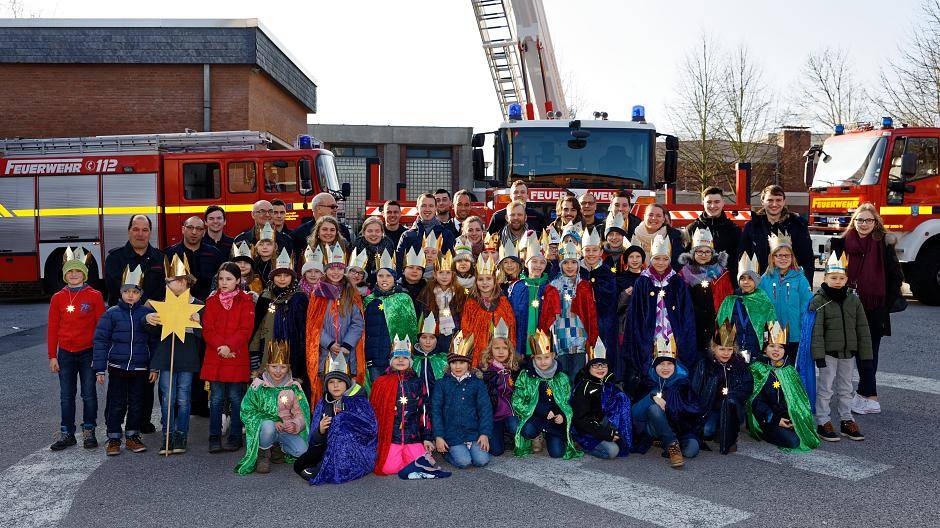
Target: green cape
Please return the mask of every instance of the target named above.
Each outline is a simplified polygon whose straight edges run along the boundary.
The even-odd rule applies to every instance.
[[[447,352],[439,352],[431,354],[428,356],[432,371],[434,380],[438,380],[442,378],[448,364],[447,361]],[[414,360],[413,363],[415,372],[419,377],[421,374],[423,361],[419,361],[419,357],[416,352],[413,356]]]
[[[380,299],[381,305],[381,310],[384,314],[390,340],[394,340],[397,335],[401,340],[407,335],[412,343],[416,343],[418,326],[414,305],[410,296],[404,292],[397,292]],[[368,374],[368,369],[364,383],[366,392],[370,393],[372,380]],[[378,297],[372,293],[363,300],[363,306],[368,307],[371,302]]]
[[[793,449],[779,448],[784,451],[801,452],[809,451],[819,446],[820,440],[816,433],[814,418],[810,408],[809,400],[798,374],[794,368],[790,365],[775,368],[762,361],[753,361],[750,365],[750,369],[754,378],[754,391],[748,400],[747,409],[747,422],[749,434],[757,440],[761,440],[762,432],[759,424],[752,411],[752,402],[759,393],[769,377],[769,373],[773,370],[782,387],[786,401],[789,415],[795,431],[800,439],[800,447]]]
[[[777,320],[774,305],[764,290],[757,288],[753,293],[745,295],[733,294],[727,296],[721,304],[716,317],[716,324],[720,325],[731,318],[734,305],[736,299],[741,299],[757,338],[761,351],[764,345],[764,334],[767,322]],[[758,351],[751,356],[760,355]]]
[[[532,376],[528,371],[524,371],[519,374],[514,387],[512,399],[512,408],[519,418],[519,424],[515,436],[515,456],[524,457],[531,454],[531,440],[523,437],[521,432],[526,421],[532,417],[538,401],[538,393],[541,378]],[[573,413],[569,400],[571,389],[570,383],[567,376],[559,370],[547,383],[555,395],[564,395],[555,398],[556,403],[562,411],[566,419],[566,428],[567,442],[564,459],[580,458],[583,454],[575,446],[570,434],[570,429],[573,417]]]
[[[244,475],[254,472],[259,446],[259,434],[262,421],[267,420],[279,422],[277,395],[283,390],[288,389],[293,391],[304,415],[306,424],[300,435],[304,440],[308,439],[310,420],[310,409],[309,404],[301,388],[295,382],[288,385],[274,387],[264,386],[250,387],[241,403],[240,415],[246,431],[246,451],[244,456],[235,467],[236,473]]]

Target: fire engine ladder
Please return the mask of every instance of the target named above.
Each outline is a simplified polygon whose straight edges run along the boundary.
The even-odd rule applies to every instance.
[[[504,120],[508,118],[508,106],[512,103],[523,104],[525,87],[516,40],[514,35],[515,24],[509,0],[471,0],[486,57]]]
[[[268,132],[248,131],[226,131],[224,132],[202,132],[138,135],[122,135],[61,138],[0,140],[0,152],[5,156],[37,156],[48,155],[132,152],[153,152],[158,151],[175,152],[253,149],[260,146],[267,148],[274,140]]]

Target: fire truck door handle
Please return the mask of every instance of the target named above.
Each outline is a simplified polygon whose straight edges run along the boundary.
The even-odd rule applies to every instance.
[[[76,235],[67,235],[65,236],[60,236],[59,239],[62,240],[74,240],[80,238]]]

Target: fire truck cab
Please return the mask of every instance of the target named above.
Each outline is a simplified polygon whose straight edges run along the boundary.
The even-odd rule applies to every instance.
[[[151,243],[160,249],[181,241],[181,225],[190,215],[202,216],[209,205],[220,205],[226,212],[226,233],[233,236],[253,225],[251,210],[256,200],[281,198],[287,205],[289,221],[310,216],[307,198],[322,191],[331,191],[343,199],[331,152],[316,147],[309,136],[299,138],[297,149],[270,150],[274,140],[268,133],[249,131],[9,140],[0,142],[0,285],[30,293],[39,284],[47,295],[61,287],[62,256],[66,247],[81,246],[89,255],[89,280],[94,283],[101,275],[107,252],[126,243],[129,218],[135,214],[148,214],[153,224]]]
[[[913,294],[921,302],[931,305],[940,305],[940,128],[893,127],[892,118],[884,118],[880,128],[869,124],[861,125],[850,131],[837,124],[835,133],[821,145],[813,146],[806,154],[805,178],[810,192],[810,228],[815,250],[820,257],[827,253],[829,238],[842,232],[848,225],[852,214],[860,203],[869,202],[875,205],[883,219],[886,229],[898,236],[896,251]]]

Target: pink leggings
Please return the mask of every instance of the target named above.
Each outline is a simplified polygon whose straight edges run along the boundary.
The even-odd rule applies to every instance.
[[[390,444],[388,455],[381,472],[388,474],[396,474],[407,465],[411,463],[419,457],[425,454],[426,450],[422,443],[399,444]]]

